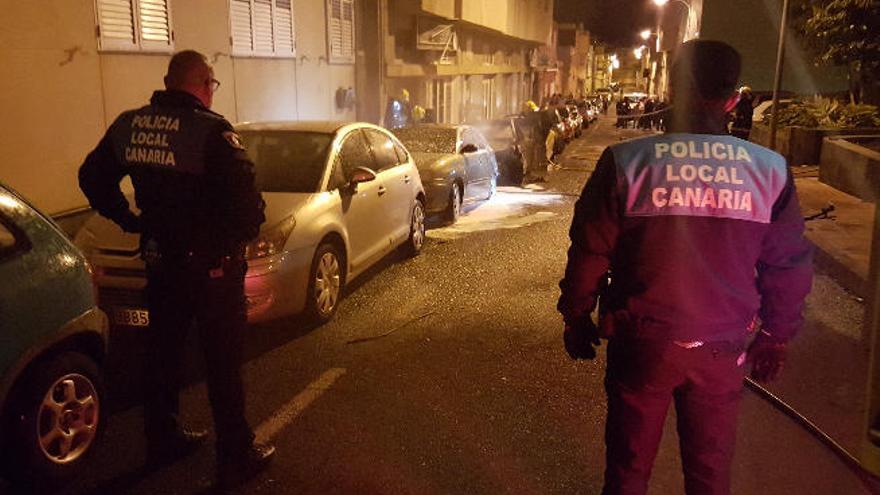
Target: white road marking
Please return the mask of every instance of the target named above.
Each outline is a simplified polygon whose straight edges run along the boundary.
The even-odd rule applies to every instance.
[[[263,442],[271,440],[284,428],[288,425],[316,399],[324,392],[330,388],[335,381],[348,371],[343,368],[331,368],[325,372],[317,379],[311,383],[302,391],[276,412],[273,416],[262,423],[256,429],[255,434],[258,440]]]

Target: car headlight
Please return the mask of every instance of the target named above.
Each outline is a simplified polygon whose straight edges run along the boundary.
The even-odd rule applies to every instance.
[[[262,258],[274,255],[283,251],[285,245],[295,226],[296,222],[293,216],[289,216],[270,228],[261,230],[257,238],[252,241],[246,246],[245,259],[255,259]]]

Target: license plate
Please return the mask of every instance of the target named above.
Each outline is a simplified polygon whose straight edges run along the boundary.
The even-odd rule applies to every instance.
[[[113,314],[113,323],[120,325],[141,327],[145,327],[149,325],[149,314],[148,310],[140,309],[116,309]]]

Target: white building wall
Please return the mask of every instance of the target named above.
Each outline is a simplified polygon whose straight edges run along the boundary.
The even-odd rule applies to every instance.
[[[4,150],[4,159],[0,164],[0,180],[22,193],[43,210],[51,214],[86,206],[86,201],[79,190],[76,175],[79,165],[120,111],[146,104],[154,89],[161,89],[170,53],[100,52],[96,36],[95,0],[52,0],[26,1],[0,0],[0,63],[5,75],[0,81],[0,106],[4,112],[0,124],[0,145]],[[354,109],[336,109],[335,89],[354,87],[354,64],[328,65],[325,0],[299,0],[294,2],[297,59],[230,57],[229,0],[170,0],[175,50],[196,49],[206,54],[215,65],[215,76],[222,84],[214,99],[214,110],[226,116],[230,121],[299,119],[354,120]]]

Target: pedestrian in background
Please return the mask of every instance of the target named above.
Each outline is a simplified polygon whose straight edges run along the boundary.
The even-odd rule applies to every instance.
[[[694,40],[681,45],[670,73],[673,108],[668,134],[641,138],[607,147],[577,202],[570,232],[571,244],[558,307],[564,318],[564,346],[573,359],[594,359],[601,338],[609,339],[605,385],[608,400],[604,494],[645,494],[670,403],[675,402],[686,493],[691,494],[729,494],[738,409],[746,367],[750,363],[752,377],[763,382],[773,380],[784,366],[787,343],[802,326],[802,308],[812,280],[811,250],[803,237],[804,224],[791,174],[781,154],[725,134],[726,116],[738,99],[734,89],[740,70],[740,56],[731,46],[718,41]],[[599,301],[599,327],[590,316]],[[754,333],[757,318],[763,327]],[[610,285],[603,288],[610,269]]]
[[[144,413],[148,466],[160,466],[190,453],[203,443],[207,434],[186,428],[179,420],[179,393],[184,345],[193,318],[196,322],[206,365],[206,383],[215,426],[218,482],[227,486],[238,484],[267,466],[275,447],[257,443],[245,417],[245,402],[241,369],[246,314],[244,279],[247,266],[244,257],[244,244],[255,238],[264,219],[264,203],[254,184],[253,165],[232,126],[220,115],[209,110],[219,84],[205,55],[187,49],[172,56],[164,79],[166,90],[153,92],[149,105],[120,114],[79,169],[79,183],[93,208],[128,232],[141,234],[141,255],[146,263],[148,308],[150,313],[144,374],[146,383]],[[120,188],[120,179],[130,175],[140,216],[134,214]]]

